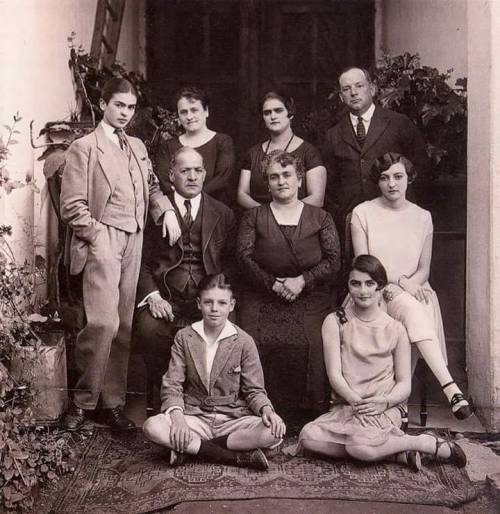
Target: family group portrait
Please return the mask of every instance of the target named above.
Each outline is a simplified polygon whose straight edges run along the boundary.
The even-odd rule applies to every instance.
[[[1,3],[0,149],[0,512],[75,513],[218,512],[319,512],[485,514],[500,512],[500,321],[498,317],[500,188],[497,166],[500,150],[495,114],[500,81],[495,55],[500,25],[500,3],[495,0],[7,0]]]

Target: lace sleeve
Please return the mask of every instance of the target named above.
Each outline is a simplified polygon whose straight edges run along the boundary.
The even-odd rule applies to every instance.
[[[263,270],[253,258],[256,236],[256,232],[255,228],[257,209],[251,209],[246,211],[241,220],[237,243],[237,259],[241,270],[247,282],[257,284],[272,292],[272,287],[275,281],[275,277]]]
[[[303,273],[306,290],[311,290],[325,282],[330,283],[334,281],[340,268],[340,244],[336,228],[332,218],[330,214],[325,214],[320,231],[320,242],[322,254],[322,260],[313,267]]]

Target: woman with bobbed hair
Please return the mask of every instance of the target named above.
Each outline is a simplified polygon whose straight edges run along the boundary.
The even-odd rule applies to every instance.
[[[332,458],[352,458],[363,461],[395,460],[408,466],[417,472],[421,467],[421,453],[429,454],[440,460],[464,467],[467,461],[465,453],[455,442],[441,438],[432,430],[419,435],[407,435],[401,429],[402,420],[401,416],[402,408],[410,393],[411,385],[410,356],[411,352],[407,332],[401,323],[392,318],[380,307],[382,292],[387,285],[386,271],[378,259],[371,255],[358,255],[352,263],[348,280],[348,287],[352,303],[345,308],[341,308],[326,317],[322,330],[325,363],[332,390],[332,404],[330,411],[303,427],[295,453],[302,448]]]
[[[331,300],[331,286],[340,267],[340,245],[331,215],[298,199],[298,194],[304,175],[301,159],[288,152],[276,150],[269,153],[262,164],[262,178],[268,186],[272,201],[246,211],[241,220],[237,245],[237,257],[243,281],[239,315],[242,328],[251,334],[256,341],[263,365],[266,387],[275,407],[289,420],[298,415],[308,414],[303,410],[316,411],[326,408],[328,385],[323,360],[320,328],[323,320],[330,310]]]
[[[312,145],[293,133],[291,123],[295,113],[295,104],[293,98],[282,92],[274,91],[269,91],[264,96],[261,103],[263,119],[270,137],[267,140],[252,147],[245,156],[240,174],[237,197],[239,205],[246,209],[259,206],[272,200],[266,183],[261,180],[261,165],[264,158],[271,152],[277,150],[285,151],[295,156],[301,161],[305,171],[305,176],[299,190],[298,197],[305,203],[319,207],[323,207],[326,183],[326,169],[323,164],[319,151]]]
[[[472,414],[470,406],[448,371],[444,332],[438,298],[428,282],[432,255],[433,223],[430,213],[406,199],[407,186],[417,177],[412,162],[399,153],[386,153],[372,163],[371,177],[379,186],[381,196],[360,204],[352,210],[351,227],[352,243],[355,256],[367,253],[378,258],[387,270],[388,280],[383,296],[388,314],[403,324],[407,330],[411,344],[415,345],[437,379],[450,404],[453,414],[459,419],[465,419]]]
[[[208,129],[207,122],[209,115],[209,98],[207,92],[197,87],[187,86],[178,90],[175,96],[175,103],[180,122],[184,130],[182,135],[166,140],[159,146],[155,161],[156,165],[155,169],[164,192],[171,192],[171,184],[169,179],[170,165],[172,158],[179,149],[184,146],[192,147],[200,153],[203,159],[206,176],[203,188],[204,192],[228,205],[231,196],[232,176],[234,169],[234,150],[232,138],[225,134]]]

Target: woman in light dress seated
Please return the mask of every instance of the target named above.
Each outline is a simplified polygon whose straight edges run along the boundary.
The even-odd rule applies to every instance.
[[[352,211],[351,226],[352,244],[355,255],[369,254],[377,257],[387,270],[388,280],[383,296],[387,313],[405,326],[411,343],[415,345],[439,382],[450,404],[453,414],[459,419],[465,419],[472,414],[470,406],[451,376],[447,364],[445,340],[438,298],[428,282],[432,253],[433,226],[430,213],[406,199],[407,186],[415,179],[416,173],[411,162],[398,153],[386,153],[374,162],[371,172],[372,178],[379,186],[382,195],[377,198],[360,204]]]
[[[394,460],[406,464],[416,471],[421,467],[421,453],[429,454],[462,467],[466,465],[466,457],[461,448],[453,442],[444,440],[431,431],[415,436],[405,434],[401,429],[401,406],[409,397],[411,385],[410,346],[405,328],[400,323],[389,316],[380,306],[382,292],[387,283],[387,276],[384,268],[378,259],[369,255],[360,255],[354,261],[349,275],[348,286],[353,302],[348,306],[328,315],[323,324],[322,331],[325,364],[332,390],[332,406],[330,411],[305,426],[300,433],[297,451],[304,449],[334,458],[350,457],[364,461]]]

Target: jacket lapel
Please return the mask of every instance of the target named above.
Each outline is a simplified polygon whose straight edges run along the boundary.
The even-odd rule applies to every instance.
[[[112,192],[115,188],[115,184],[119,177],[118,174],[118,168],[115,160],[113,157],[113,149],[111,145],[113,144],[106,135],[101,125],[99,125],[94,132],[96,139],[96,145],[98,149],[98,159],[100,166]]]
[[[199,335],[195,333],[195,335],[191,335],[188,341],[188,348],[191,356],[195,365],[196,370],[200,378],[202,383],[206,389],[208,394],[209,390],[209,378],[206,373],[205,352],[205,344]]]
[[[202,203],[200,207],[203,211],[198,215],[202,214],[202,225],[201,230],[203,254],[205,253],[207,247],[211,237],[218,222],[221,215],[214,209],[212,205],[213,203],[210,197],[204,193],[202,193]]]
[[[350,119],[349,113],[347,113],[340,122],[340,132],[343,139],[347,144],[354,148],[357,152],[361,152],[361,147],[358,141],[355,136],[354,131]]]
[[[369,129],[361,152],[363,154],[367,152],[376,142],[384,131],[389,123],[389,119],[384,115],[384,111],[379,107],[376,107],[370,123]]]
[[[221,340],[216,352],[210,375],[209,386],[208,392],[210,392],[215,382],[220,375],[224,368],[234,348],[234,341],[235,337],[234,335]]]

